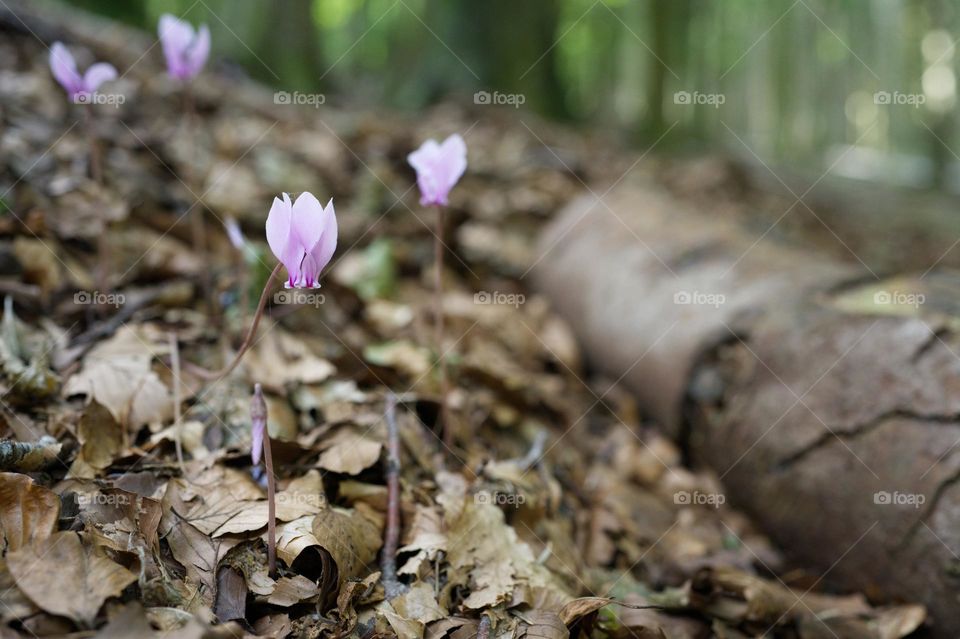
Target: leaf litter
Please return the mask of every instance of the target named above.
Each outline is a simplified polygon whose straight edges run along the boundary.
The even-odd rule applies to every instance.
[[[809,589],[814,579],[787,566],[776,549],[730,503],[692,503],[690,495],[725,495],[715,477],[685,468],[676,447],[642,419],[629,395],[608,380],[589,378],[570,330],[523,282],[540,222],[580,191],[579,175],[590,183],[630,166],[607,143],[541,123],[543,142],[512,118],[448,103],[418,121],[326,107],[320,112],[265,108],[264,92],[246,83],[224,100],[217,79],[196,88],[202,131],[189,130],[166,83],[146,82],[136,100],[99,113],[107,183],[101,188],[76,170],[83,134],[66,130],[73,116],[55,97],[55,82],[35,67],[43,48],[28,35],[12,32],[0,45],[0,72],[12,79],[40,78],[23,91],[1,93],[3,183],[12,187],[0,242],[4,311],[0,356],[3,392],[0,492],[0,582],[5,634],[44,636],[86,631],[100,637],[184,636],[467,638],[485,632],[497,637],[876,637],[905,637],[924,624],[924,608],[911,604],[874,606],[862,594],[834,595]],[[185,366],[177,376],[171,368],[170,334],[185,362],[216,368],[231,357],[268,271],[262,235],[265,202],[292,182],[338,196],[341,246],[322,290],[299,302],[275,297],[243,366],[211,385]],[[470,169],[451,197],[443,294],[453,447],[444,446],[438,427],[443,391],[432,341],[430,216],[407,191],[414,175],[403,160],[419,139],[460,131],[470,144]],[[387,518],[385,402],[389,391],[398,394],[400,499],[399,594],[388,598],[378,571]],[[249,395],[256,381],[266,390],[278,485],[276,500],[278,577],[266,569],[267,505],[263,472],[250,466]],[[196,255],[178,218],[194,203],[188,190],[157,158],[182,175],[199,176],[204,201],[187,214],[204,216],[209,253]],[[97,283],[96,235],[114,234],[107,303],[82,304],[73,296]],[[219,220],[236,217],[249,241],[240,252],[230,244]],[[29,172],[12,156],[38,158],[63,133],[55,152]],[[133,79],[156,75],[158,60],[131,68]]]

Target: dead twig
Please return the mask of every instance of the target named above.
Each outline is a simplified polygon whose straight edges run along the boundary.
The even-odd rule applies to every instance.
[[[182,424],[181,401],[181,376],[180,361],[178,343],[176,336],[173,332],[169,332],[168,337],[171,361],[171,367],[173,378],[174,427],[175,443],[177,460],[182,474],[186,476],[182,450]]]
[[[385,463],[385,470],[388,492],[387,519],[384,542],[381,557],[381,566],[382,580],[387,599],[391,599],[405,591],[397,576],[396,557],[400,532],[400,468],[399,437],[396,416],[397,396],[390,391],[386,398],[387,452]]]

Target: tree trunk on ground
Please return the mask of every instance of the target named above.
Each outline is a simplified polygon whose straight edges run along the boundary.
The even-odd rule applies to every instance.
[[[711,465],[723,479],[730,502],[749,510],[815,579],[891,599],[920,598],[931,607],[938,637],[956,637],[960,630],[955,604],[960,593],[960,367],[960,277],[944,272],[879,280],[859,265],[842,264],[818,254],[776,244],[730,222],[695,215],[650,184],[624,183],[600,202],[591,196],[573,204],[545,232],[540,250],[546,255],[535,269],[537,285],[572,323],[595,368],[622,380],[636,392],[644,408],[681,442],[692,462]]]

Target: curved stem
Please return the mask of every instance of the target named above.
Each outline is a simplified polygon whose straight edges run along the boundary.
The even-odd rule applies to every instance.
[[[207,381],[215,381],[229,374],[239,363],[245,353],[251,346],[270,293],[272,280],[280,273],[283,264],[279,262],[268,277],[263,290],[251,325],[235,357],[228,365],[217,371],[210,371],[194,365],[190,366],[191,373]]]

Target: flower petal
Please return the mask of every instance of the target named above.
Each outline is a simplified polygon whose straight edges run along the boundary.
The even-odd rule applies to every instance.
[[[55,42],[52,46],[50,52],[50,65],[52,73],[55,78],[71,97],[83,89],[83,81],[77,69],[76,63],[74,58],[67,48],[61,42]]]
[[[294,234],[298,239],[305,251],[310,251],[318,242],[323,231],[324,209],[316,197],[310,193],[305,191],[297,199],[293,205],[292,214],[292,224]]]
[[[310,251],[311,266],[315,271],[313,277],[314,281],[318,280],[320,272],[324,269],[331,259],[336,249],[338,238],[338,227],[332,197],[323,211],[323,224],[321,238]]]
[[[205,25],[201,25],[198,30],[195,38],[186,51],[184,55],[188,72],[190,77],[194,77],[201,71],[207,60],[210,52],[211,42],[209,28]]]
[[[443,182],[448,193],[462,176],[467,167],[467,150],[466,145],[463,139],[460,135],[455,133],[447,138],[440,146],[441,161],[444,173],[444,178]]]
[[[169,74],[180,79],[186,79],[188,71],[186,64],[185,54],[196,36],[194,29],[188,22],[181,20],[170,14],[163,14],[160,18],[158,25],[158,34],[166,61]]]
[[[300,264],[306,251],[295,236],[292,225],[292,205],[288,194],[284,193],[283,199],[275,198],[267,218],[265,227],[268,244],[276,257],[286,268],[288,272],[288,284],[293,284],[299,275]]]
[[[116,69],[110,63],[97,63],[88,68],[83,77],[83,87],[86,92],[94,93],[105,82],[115,80],[118,76]]]
[[[452,134],[441,144],[429,139],[419,149],[408,155],[408,161],[417,173],[417,180],[421,193],[421,205],[446,205],[449,192],[466,170],[466,146],[460,134]]]

